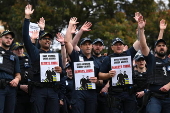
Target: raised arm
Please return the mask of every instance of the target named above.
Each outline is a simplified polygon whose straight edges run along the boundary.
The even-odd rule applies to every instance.
[[[64,42],[64,37],[61,33],[57,33],[56,36],[57,36],[56,40],[58,41],[58,39],[61,44],[61,50],[62,60],[63,66],[65,69],[66,61],[66,50]]]
[[[80,39],[84,31],[90,31],[91,29],[90,28],[92,26],[92,23],[91,22],[85,22],[76,35],[75,35],[75,37],[73,38],[72,44],[74,49],[78,51],[80,51],[80,49],[79,48],[77,48],[77,44],[78,44],[78,42]],[[79,49],[79,50],[78,49]]]
[[[27,53],[28,53],[30,57],[32,62],[36,61],[39,57],[39,52],[38,48],[33,45],[30,38],[29,33],[29,29],[30,19],[29,21],[31,14],[32,14],[34,10],[33,10],[31,5],[30,4],[26,6],[25,9],[25,18],[23,28],[22,34],[23,36],[22,35],[23,39],[24,45],[27,51]]]
[[[77,18],[75,17],[71,17],[73,18],[70,18],[69,24],[66,32],[65,39],[66,41],[72,43],[72,32],[75,27],[76,24],[80,22],[77,22]]]
[[[73,50],[73,47],[71,43],[70,42],[66,42],[68,41],[64,39],[64,36],[63,38],[59,32],[57,35],[56,33],[57,39],[56,40],[61,43],[65,43],[65,47],[68,54],[70,55]]]
[[[166,29],[167,25],[166,21],[163,19],[160,21],[160,30],[159,35],[157,40],[164,38],[163,37],[164,30]]]
[[[136,51],[140,50],[141,49],[139,39],[139,34],[137,29],[136,33],[137,35],[137,39],[134,43],[133,46]],[[141,15],[141,13],[137,12],[135,14],[134,20],[135,19],[137,23],[139,19],[139,18]]]
[[[150,50],[148,46],[147,47],[146,38],[144,33],[144,29],[146,22],[143,18],[143,16],[140,16],[138,22],[138,28],[139,32],[138,30],[139,34],[139,38],[141,47],[141,51],[144,56],[148,56]]]

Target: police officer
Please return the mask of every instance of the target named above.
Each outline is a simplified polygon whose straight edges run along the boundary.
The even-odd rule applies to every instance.
[[[72,113],[71,101],[72,97],[72,93],[74,89],[74,85],[73,84],[74,80],[73,79],[73,75],[71,65],[70,63],[67,63],[65,68],[66,72],[66,76],[64,76],[61,80],[61,84],[64,84],[66,92],[65,91],[65,96],[63,99],[61,96],[60,100],[65,102],[63,108],[66,108],[64,109],[63,109],[61,113]]]
[[[15,113],[30,113],[31,111],[30,95],[28,93],[28,81],[30,81],[32,79],[33,73],[31,65],[31,62],[29,57],[28,54],[24,53],[24,47],[23,43],[17,42],[15,42],[11,47],[12,52],[16,55],[18,56],[20,64],[21,74],[21,80],[18,85],[17,96],[17,101],[15,111]]]
[[[147,71],[146,66],[146,62],[143,55],[140,54],[135,56],[135,60],[136,70],[134,70],[133,82],[134,84],[134,90],[136,93],[137,100],[139,109],[143,110],[141,111],[144,112],[145,112],[145,107],[146,107],[143,102],[144,91],[147,87],[147,81],[146,83],[147,79],[147,76],[146,69]]]
[[[131,60],[132,62],[133,58],[138,50],[139,50],[139,45],[140,45],[138,40],[135,42],[134,42],[133,46],[126,51],[123,51],[124,47],[124,43],[122,39],[118,38],[114,38],[116,39],[113,39],[112,45],[111,47],[113,51],[113,55],[112,53],[111,55],[106,57],[103,61],[101,68],[100,66],[99,78],[104,80],[109,79],[110,81],[109,94],[111,94],[113,101],[110,102],[112,103],[108,103],[110,107],[110,111],[111,113],[115,112],[118,113],[122,112],[129,113],[136,113],[137,111],[137,105],[135,97],[135,94],[130,94],[129,91],[129,86],[123,85],[125,86],[112,86],[112,80],[111,78],[115,76],[116,72],[115,70],[111,70],[111,57],[131,56]]]
[[[59,105],[58,92],[59,84],[54,82],[46,83],[40,83],[40,53],[52,53],[54,52],[50,51],[50,45],[52,42],[53,36],[49,33],[45,32],[40,35],[39,42],[41,48],[39,49],[33,45],[30,39],[29,34],[29,28],[30,20],[29,22],[30,16],[33,12],[32,7],[31,5],[27,5],[25,8],[25,17],[23,29],[23,42],[24,40],[25,47],[30,57],[33,64],[34,74],[32,82],[33,83],[32,86],[33,87],[31,95],[31,101],[33,104],[33,113],[59,113]],[[58,73],[62,73],[62,63],[61,56],[59,56],[59,66],[55,67],[55,71]]]
[[[0,36],[2,40],[2,44],[0,48],[0,113],[14,113],[15,104],[16,100],[16,88],[21,78],[20,73],[20,69],[18,57],[15,55],[9,50],[11,45],[13,41],[15,36],[13,32],[9,31],[4,31]]]
[[[138,24],[139,27],[141,44],[142,46],[143,44],[142,53],[145,57],[147,65],[147,71],[148,77],[149,89],[151,93],[151,97],[147,105],[146,110],[147,113],[169,113],[170,107],[170,97],[169,93],[170,85],[170,62],[169,64],[170,59],[166,56],[167,50],[168,49],[165,40],[161,39],[160,39],[156,41],[154,51],[155,51],[155,55],[151,54],[149,48],[146,43],[146,39],[144,33],[144,28],[146,23],[143,19],[143,17],[142,16]]]
[[[72,109],[73,113],[94,113],[96,112],[97,98],[96,90],[92,90],[94,89],[90,90],[74,90],[72,94]],[[97,78],[97,74],[98,72],[99,66],[96,61],[94,57],[93,57],[91,53],[92,49],[92,42],[90,38],[83,38],[80,43],[81,53],[77,51],[74,50],[72,45],[71,44],[68,40],[65,40],[65,44],[66,48],[67,51],[70,56],[72,62],[85,61],[94,61],[95,75]],[[94,82],[96,83],[98,82],[96,78],[93,79],[95,79]]]
[[[105,81],[101,80],[100,81],[101,82],[100,84],[96,86],[97,96],[97,113],[101,113],[108,112],[108,107],[106,105],[106,98],[108,89],[108,85],[106,85],[108,81],[106,79]],[[92,44],[92,50],[93,56],[96,60],[99,65],[100,67],[102,63],[102,62],[105,57],[105,56],[101,54],[101,53],[104,48],[104,43],[102,39],[98,38],[96,40],[95,38]]]

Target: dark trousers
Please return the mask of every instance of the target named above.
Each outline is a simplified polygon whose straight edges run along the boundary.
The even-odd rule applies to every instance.
[[[4,88],[6,89],[0,89],[0,113],[14,113],[16,98],[16,88],[12,87],[8,85]]]
[[[16,104],[15,113],[31,113],[31,109],[30,96],[28,95],[29,94],[23,91],[22,92],[21,94],[17,94],[17,99]]]
[[[107,104],[107,100],[106,102],[107,98],[106,100],[107,96],[108,95],[104,95],[98,94],[97,97],[97,112],[95,113],[109,113],[109,108]]]
[[[109,113],[137,113],[137,103],[136,99],[135,94],[131,94],[131,95],[127,92],[123,92],[121,93],[117,93],[116,95],[116,93],[112,95],[112,96],[116,98],[116,100],[114,104],[115,104],[115,107],[110,108],[109,107],[110,111]]]
[[[71,102],[72,106],[72,113],[96,113],[97,105],[97,94],[95,90],[80,90],[82,91],[78,90],[74,90],[76,91],[73,91],[72,100]]]
[[[170,113],[170,98],[159,99],[154,97],[151,97],[147,105],[146,109],[146,113]]]
[[[52,88],[47,88],[33,87],[33,89],[31,95],[32,111],[32,113],[59,113],[59,106],[60,108],[59,103],[58,96],[58,92],[54,91],[54,89]]]

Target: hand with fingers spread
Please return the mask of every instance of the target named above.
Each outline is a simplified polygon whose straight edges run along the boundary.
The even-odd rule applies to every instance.
[[[64,44],[64,35],[60,33],[57,33],[56,36],[57,36],[56,40],[62,44]]]
[[[143,16],[140,16],[138,19],[138,28],[143,29],[144,29],[146,22],[147,21],[143,20]]]
[[[42,19],[41,17],[38,23],[37,21],[37,23],[40,28],[40,30],[44,30],[45,26],[45,20],[42,16]]]
[[[74,25],[73,26],[71,32],[71,34],[75,34],[77,32],[76,27],[78,26]]]
[[[70,17],[69,25],[75,25],[80,22],[77,22],[77,18],[76,17],[72,17],[71,19]]]
[[[137,23],[139,18],[141,15],[142,17],[141,13],[137,12],[135,13],[135,17],[133,17],[136,21]]]
[[[32,10],[32,5],[28,4],[25,8],[25,18],[30,19],[30,15],[33,14],[34,10],[33,8]]]
[[[167,24],[165,20],[163,18],[160,22],[160,28],[161,30],[165,30],[167,26]]]
[[[32,43],[35,43],[36,39],[38,39],[39,35],[39,31],[38,30],[34,30],[32,33],[32,34],[31,38],[30,36]]]
[[[83,31],[90,31],[92,29],[88,29],[93,25],[91,24],[93,23],[89,22],[86,21],[83,25],[80,30]]]
[[[38,39],[39,35],[39,31],[38,30],[34,30],[31,37],[32,40]]]

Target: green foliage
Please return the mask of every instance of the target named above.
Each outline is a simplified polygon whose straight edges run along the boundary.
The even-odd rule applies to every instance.
[[[4,23],[5,28],[15,32],[17,37],[17,41],[21,41],[22,27],[24,16],[24,8],[28,3],[32,4],[35,10],[30,21],[36,23],[40,17],[44,17],[46,21],[46,26],[45,30],[55,35],[57,32],[61,32],[65,28],[66,28],[71,17],[77,17],[79,22],[78,27],[82,26],[85,21],[89,21],[93,23],[92,31],[84,33],[83,37],[87,36],[93,39],[97,38],[101,38],[105,41],[105,45],[110,49],[111,40],[116,37],[122,38],[128,46],[131,46],[136,39],[136,30],[137,24],[133,18],[135,12],[141,12],[147,22],[145,29],[146,36],[148,45],[153,49],[154,41],[156,40],[159,33],[159,21],[164,18],[170,24],[170,11],[166,5],[161,0],[157,3],[153,0],[133,0],[131,3],[127,0],[27,0],[29,1],[23,0],[0,0],[0,10],[1,14],[0,18]],[[168,40],[170,35],[170,26],[167,26],[167,29],[165,30],[164,37],[165,40]],[[170,40],[167,44],[170,45]]]

